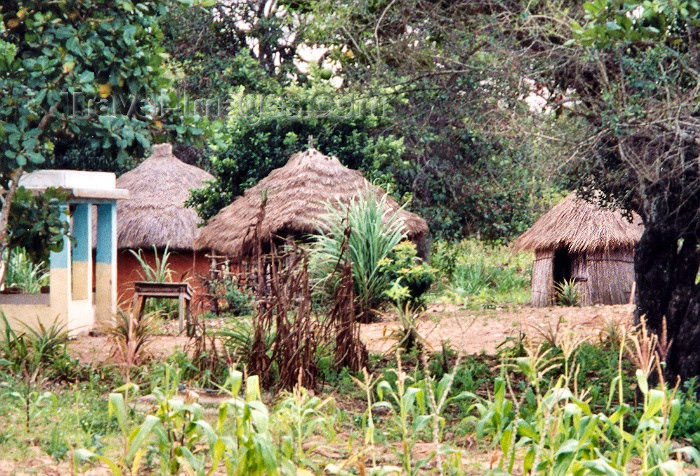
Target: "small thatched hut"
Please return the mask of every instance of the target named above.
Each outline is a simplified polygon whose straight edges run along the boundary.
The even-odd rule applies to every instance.
[[[274,170],[265,178],[238,198],[230,205],[221,210],[201,231],[195,242],[196,250],[211,250],[242,261],[254,252],[255,228],[260,210],[263,192],[268,193],[264,218],[261,224],[261,239],[266,242],[273,237],[298,236],[317,233],[317,219],[327,212],[325,203],[336,199],[346,203],[368,189],[381,196],[384,191],[368,182],[359,171],[350,169],[342,165],[336,157],[329,157],[312,148],[292,156],[285,166]],[[428,225],[422,218],[405,210],[401,210],[398,215],[403,218],[408,238],[417,244],[419,253],[424,256],[427,252]],[[395,213],[400,207],[396,201],[387,196],[387,213]]]
[[[640,217],[634,213],[632,223],[621,212],[601,208],[571,194],[544,215],[527,231],[514,242],[514,250],[533,250],[535,254],[532,277],[532,303],[536,306],[552,305],[555,297],[554,288],[555,283],[573,279],[577,284],[581,305],[602,304],[621,304],[630,302],[634,279],[634,245],[640,239],[643,229]]]
[[[141,266],[129,250],[141,250],[144,257],[153,265],[154,261],[153,245],[157,248],[160,257],[167,245],[171,253],[169,261],[174,280],[190,279],[194,287],[198,289],[197,276],[207,274],[209,265],[204,253],[194,251],[194,241],[199,231],[198,225],[200,220],[195,210],[183,206],[191,190],[203,187],[206,181],[215,179],[212,175],[196,167],[183,163],[173,154],[171,144],[154,145],[152,155],[137,167],[117,178],[117,187],[129,190],[129,199],[120,201],[117,207],[118,285],[119,299],[129,299],[133,291],[133,282],[141,279]]]

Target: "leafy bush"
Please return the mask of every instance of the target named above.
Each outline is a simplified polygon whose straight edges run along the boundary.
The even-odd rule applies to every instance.
[[[317,236],[311,254],[310,271],[315,281],[315,286],[329,298],[334,295],[339,276],[336,267],[341,258],[351,261],[355,295],[359,315],[366,319],[370,317],[380,304],[387,300],[386,291],[391,287],[391,274],[383,265],[394,249],[406,237],[403,222],[397,212],[385,218],[386,195],[377,198],[373,192],[366,190],[361,196],[347,204],[330,202],[327,206],[328,213],[319,219],[321,234]],[[350,233],[346,243],[345,231],[349,226]],[[347,244],[347,254],[344,254],[344,244]]]
[[[305,149],[309,136],[313,136],[316,146],[321,152],[338,157],[343,164],[353,169],[360,169],[370,181],[390,184],[394,182],[394,169],[407,167],[400,159],[404,148],[402,140],[390,135],[374,136],[373,129],[388,122],[381,107],[371,110],[371,104],[362,104],[366,108],[361,115],[356,101],[370,101],[364,98],[342,96],[343,91],[338,91],[326,81],[316,81],[304,86],[295,85],[279,88],[274,95],[274,100],[266,96],[251,97],[249,89],[239,88],[232,100],[243,107],[232,108],[224,127],[213,145],[212,172],[218,180],[203,189],[193,190],[188,204],[194,208],[203,219],[209,219],[247,189],[269,174],[272,170],[283,166],[293,154]]]
[[[8,228],[11,232],[9,238],[9,248],[23,248],[32,263],[39,263],[48,260],[50,251],[60,252],[64,245],[64,237],[70,235],[70,225],[65,216],[66,211],[63,207],[69,194],[64,190],[49,187],[43,194],[35,195],[24,187],[20,187],[14,197],[11,208],[9,219]]]
[[[396,291],[388,296],[399,306],[408,303],[414,308],[425,306],[426,294],[435,280],[434,270],[426,263],[419,260],[415,244],[409,241],[404,241],[396,246],[391,252],[389,256],[380,262],[384,272],[389,273],[389,278],[395,285],[406,289],[406,292]]]
[[[217,314],[223,312],[235,316],[249,315],[253,310],[253,305],[254,297],[248,288],[239,284],[237,280],[233,277],[210,280],[207,285],[216,302],[216,310]]]
[[[684,382],[681,390],[679,396],[681,403],[681,409],[679,417],[674,430],[674,437],[688,440],[695,448],[700,448],[700,402],[698,398],[698,388],[696,379],[692,379]]]

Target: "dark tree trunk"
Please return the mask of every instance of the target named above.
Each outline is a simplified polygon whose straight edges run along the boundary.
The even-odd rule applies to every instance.
[[[636,248],[635,261],[635,273],[637,284],[636,297],[637,301],[636,320],[645,319],[648,329],[658,335],[662,352],[666,343],[671,343],[670,349],[665,358],[665,378],[670,382],[675,382],[677,376],[684,380],[694,376],[700,376],[700,285],[695,283],[700,263],[700,254],[698,250],[698,239],[694,232],[678,226],[681,222],[676,215],[672,221],[668,215],[655,210],[647,218],[644,232]],[[665,336],[667,342],[663,342]]]

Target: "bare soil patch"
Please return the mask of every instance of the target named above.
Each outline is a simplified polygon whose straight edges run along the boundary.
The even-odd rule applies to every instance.
[[[495,354],[499,345],[509,338],[517,338],[520,333],[535,339],[543,339],[543,336],[555,330],[562,334],[570,331],[590,338],[594,340],[607,333],[611,327],[631,326],[634,307],[630,305],[575,307],[552,307],[540,308],[529,306],[522,306],[506,309],[473,311],[459,308],[458,306],[437,304],[430,307],[419,317],[416,328],[431,350],[437,351],[441,349],[443,342],[448,343],[452,349],[469,354]],[[388,318],[381,322],[363,325],[361,336],[371,352],[385,353],[390,351],[397,341],[394,332],[401,327],[396,319]]]
[[[418,319],[417,330],[432,351],[440,350],[444,341],[453,349],[468,354],[495,354],[499,345],[509,338],[517,338],[520,333],[536,339],[542,339],[544,334],[555,330],[562,334],[571,331],[596,339],[605,334],[612,327],[631,326],[634,305],[571,307],[552,307],[540,308],[529,306],[516,306],[504,309],[469,310],[453,305],[436,304],[430,306]],[[99,365],[111,362],[112,349],[105,336],[82,335],[69,343],[69,353],[84,363]],[[394,332],[401,327],[395,316],[388,315],[380,322],[362,325],[361,336],[371,352],[385,353],[390,351],[397,341]],[[160,327],[163,334],[155,336],[148,347],[154,359],[164,359],[176,350],[184,350],[189,338],[177,332],[176,322],[167,321]],[[207,329],[221,328],[226,319],[207,319]]]

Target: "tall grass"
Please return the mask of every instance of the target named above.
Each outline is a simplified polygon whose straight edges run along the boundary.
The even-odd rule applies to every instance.
[[[475,240],[464,240],[457,243],[439,241],[434,244],[430,263],[439,273],[441,286],[439,292],[445,300],[477,308],[492,307],[504,303],[529,303],[532,266],[532,256],[529,252],[515,254],[506,246],[486,243]]]

